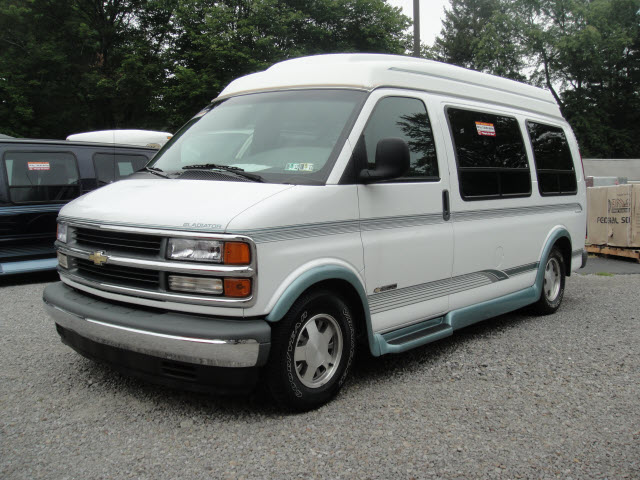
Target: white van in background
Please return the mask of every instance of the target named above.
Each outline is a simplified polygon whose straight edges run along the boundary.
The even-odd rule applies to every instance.
[[[585,264],[586,189],[575,137],[550,93],[524,84],[431,61],[398,56],[347,54],[294,59],[232,82],[220,96],[181,129],[142,172],[91,193],[65,206],[60,213],[57,246],[61,282],[46,287],[43,299],[64,343],[86,356],[108,362],[123,371],[162,383],[200,390],[235,391],[248,389],[260,378],[278,402],[294,410],[314,409],[336,395],[348,375],[359,341],[375,356],[400,352],[435,341],[476,322],[529,305],[542,315],[556,312],[563,298],[566,277]]]
[[[169,132],[124,129],[122,130],[110,130],[96,131],[73,134],[67,137],[67,141],[75,141],[132,145],[148,147],[160,149],[173,135]]]

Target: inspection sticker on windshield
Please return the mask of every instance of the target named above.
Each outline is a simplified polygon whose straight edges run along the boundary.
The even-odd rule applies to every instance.
[[[491,123],[480,122],[476,121],[475,123],[476,125],[477,133],[482,136],[491,136],[495,137],[496,135],[495,129],[493,124]]]
[[[285,171],[296,171],[313,172],[314,170],[314,164],[312,163],[288,163],[285,168]]]
[[[50,163],[48,162],[28,162],[28,170],[33,171],[46,170],[46,171],[50,170]]]

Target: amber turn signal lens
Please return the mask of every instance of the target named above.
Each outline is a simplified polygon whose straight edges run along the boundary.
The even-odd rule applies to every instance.
[[[224,251],[224,263],[234,265],[246,265],[250,263],[250,251],[248,243],[236,242],[225,242]]]
[[[224,296],[229,297],[239,298],[248,297],[251,293],[251,279],[233,279],[225,278],[224,281]]]

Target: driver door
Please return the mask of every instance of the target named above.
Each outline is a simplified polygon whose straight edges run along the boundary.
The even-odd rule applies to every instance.
[[[447,288],[450,282],[453,258],[453,230],[447,214],[443,214],[444,195],[448,195],[449,181],[446,159],[439,160],[437,147],[424,98],[412,92],[405,95],[395,90],[387,91],[379,90],[369,98],[371,113],[356,143],[354,157],[361,168],[373,168],[377,143],[383,138],[398,137],[406,141],[410,150],[410,169],[403,177],[372,184],[358,184],[358,190],[361,228],[364,256],[366,286],[374,332],[381,333],[439,316],[447,312],[449,303]]]

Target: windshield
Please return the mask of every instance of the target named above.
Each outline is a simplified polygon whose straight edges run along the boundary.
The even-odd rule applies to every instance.
[[[353,90],[301,90],[293,91],[262,93],[233,97],[213,104],[201,112],[183,127],[159,152],[149,165],[169,173],[182,171],[186,166],[212,164],[235,167],[259,175],[264,181],[274,183],[311,184],[324,184],[362,103],[366,96],[366,92]]]

